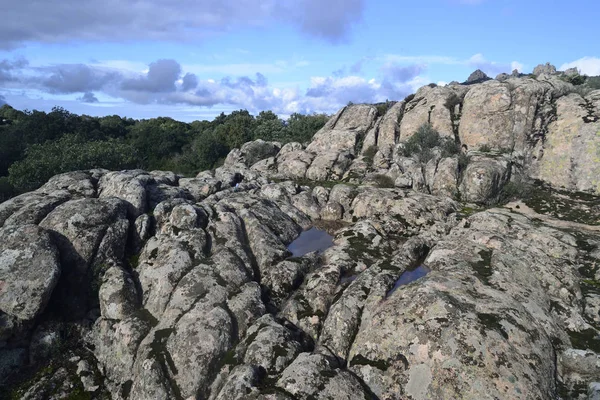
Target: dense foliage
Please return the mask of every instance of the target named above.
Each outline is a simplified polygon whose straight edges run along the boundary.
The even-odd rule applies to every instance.
[[[442,158],[460,154],[460,147],[453,138],[443,137],[429,124],[424,124],[418,128],[417,132],[407,140],[404,146],[403,152],[405,157],[416,157],[421,163],[426,163],[434,157],[433,148],[440,148]]]
[[[213,168],[221,162],[232,148],[238,147],[250,140],[260,139],[284,142],[306,142],[327,122],[328,116],[321,114],[310,115],[292,114],[288,120],[282,120],[272,111],[264,111],[255,117],[245,110],[235,111],[228,115],[222,113],[212,121],[197,121],[186,123],[163,117],[144,120],[136,120],[117,116],[97,117],[73,114],[60,107],[55,107],[48,113],[37,111],[20,111],[4,104],[0,109],[0,202],[21,192],[37,188],[53,175],[73,170],[97,168],[117,169],[138,168],[150,170],[160,169],[173,171],[187,175],[193,175],[200,171]]]

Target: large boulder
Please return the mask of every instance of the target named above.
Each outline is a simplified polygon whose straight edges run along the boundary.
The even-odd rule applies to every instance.
[[[533,74],[538,76],[544,74],[548,74],[550,75],[558,73],[556,67],[548,62],[545,64],[540,64],[536,66],[533,70]]]
[[[545,181],[557,187],[564,187],[572,190],[600,192],[600,112],[592,107],[590,101],[576,94],[571,94],[556,100],[556,107],[557,119],[548,126],[548,130],[543,147],[538,153],[534,154],[535,158],[531,173],[534,177]]]
[[[493,202],[497,197],[504,186],[509,181],[511,172],[511,161],[504,156],[492,157],[477,155],[472,155],[470,159],[465,171],[464,171],[460,187],[461,199],[468,202],[482,203]]]
[[[90,198],[70,201],[56,208],[41,222],[40,226],[50,230],[60,252],[62,275],[56,298],[65,316],[76,318],[86,314],[90,308],[97,307],[98,303],[97,293],[104,273],[110,266],[120,264],[124,257],[128,234],[129,224],[127,217],[127,202],[115,198],[103,199]]]
[[[312,141],[309,145],[306,150],[313,153],[350,151],[354,151],[355,146],[359,138],[363,138],[367,132],[375,123],[377,116],[377,111],[375,107],[370,105],[351,105],[343,108],[327,122],[325,126],[315,134]]]
[[[61,271],[58,251],[49,234],[46,230],[34,225],[24,225],[19,227],[6,227],[0,230],[0,311],[24,321],[32,320],[43,312],[58,281]]]
[[[278,142],[267,142],[261,139],[259,139],[254,141],[245,143],[239,150],[235,150],[229,153],[225,161],[225,165],[234,165],[238,163],[241,163],[249,167],[261,160],[277,155],[282,145]]]
[[[419,127],[425,124],[431,124],[442,136],[454,138],[454,119],[459,112],[461,102],[468,88],[461,86],[456,86],[434,87],[424,86],[418,90],[413,99],[406,104],[400,125],[400,141],[406,141],[417,131]]]

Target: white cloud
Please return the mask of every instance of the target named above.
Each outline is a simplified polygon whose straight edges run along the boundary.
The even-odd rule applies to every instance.
[[[592,57],[587,56],[579,59],[572,62],[563,64],[559,69],[563,71],[569,68],[577,67],[581,74],[592,76],[596,76],[600,75],[600,58]]]
[[[513,61],[511,64],[511,73],[513,70],[517,70],[518,72],[522,72],[524,68],[524,66],[523,64],[516,61]]]

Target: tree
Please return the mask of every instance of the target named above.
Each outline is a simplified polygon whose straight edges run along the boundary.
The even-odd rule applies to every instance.
[[[241,147],[241,145],[251,140],[252,140],[252,134],[255,123],[254,117],[246,110],[238,110],[240,111],[235,111],[228,115],[223,123],[215,127],[215,132],[226,145],[230,149]]]
[[[106,141],[89,141],[77,135],[65,135],[59,139],[41,144],[34,144],[27,149],[25,158],[11,165],[9,169],[9,182],[19,191],[35,190],[53,176],[57,174],[77,170],[99,168],[113,169],[134,168],[139,164],[134,149],[128,144],[120,140],[111,139]]]
[[[288,134],[287,141],[291,141],[306,142],[311,140],[313,135],[320,129],[323,127],[329,118],[326,114],[322,114],[304,115],[297,113],[293,113],[288,120],[287,133]]]
[[[191,138],[189,125],[169,118],[160,117],[148,120],[143,120],[130,127],[128,135],[128,141],[137,151],[142,162],[142,166],[147,169],[160,169],[168,159],[181,153],[184,146],[189,144]]]

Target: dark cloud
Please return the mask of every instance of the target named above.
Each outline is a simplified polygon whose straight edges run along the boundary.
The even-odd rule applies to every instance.
[[[98,103],[99,101],[95,96],[94,94],[90,92],[87,92],[82,96],[77,99],[78,100],[85,103]]]
[[[195,74],[189,73],[187,73],[183,78],[181,88],[182,91],[189,91],[195,89],[198,85],[198,80]]]
[[[150,64],[146,76],[134,79],[128,79],[122,82],[121,88],[124,90],[142,92],[158,93],[167,92],[175,91],[175,82],[178,80],[181,73],[181,66],[174,60],[169,60],[163,59]]]
[[[18,79],[16,75],[14,75],[15,71],[17,73],[22,69],[28,65],[28,60],[21,58],[17,58],[19,59],[11,60],[5,59],[0,61],[0,82],[14,81]]]
[[[328,0],[325,5],[322,0],[313,0],[293,1],[289,0],[278,3],[278,7],[281,15],[287,15],[292,23],[297,25],[304,32],[314,36],[318,36],[332,42],[341,42],[345,40],[349,32],[349,27],[357,23],[361,20],[365,5],[365,0]]]
[[[245,89],[253,87],[266,87],[268,84],[267,78],[263,74],[257,73],[255,81],[245,76],[239,77],[233,81],[230,77],[221,78],[221,84],[224,86],[235,89]]]
[[[184,0],[174,1],[152,0],[138,0],[132,3],[119,0],[46,0],[33,7],[26,1],[11,2],[10,7],[4,7],[0,27],[0,48],[17,47],[29,42],[112,41],[149,40],[185,41],[202,39],[214,34],[235,28],[253,26],[267,26],[274,21],[288,23],[310,36],[319,37],[331,42],[340,42],[346,38],[352,26],[360,20],[364,7],[364,0],[329,0],[326,8],[320,0],[281,0],[275,1],[253,0]]]
[[[47,68],[46,70],[50,73],[49,77],[43,79],[42,84],[47,88],[50,93],[69,93],[88,92],[101,90],[108,84],[121,80],[122,76],[118,73],[113,71],[109,72],[100,70],[83,64],[66,64]]]

